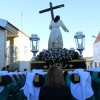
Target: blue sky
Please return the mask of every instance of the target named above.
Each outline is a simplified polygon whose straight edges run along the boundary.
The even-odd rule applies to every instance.
[[[49,8],[49,2],[52,2],[54,7],[55,6],[57,5],[64,4],[65,6],[65,7],[54,10],[54,15],[60,15],[63,22],[69,30],[69,33],[64,32],[60,27],[62,33],[64,45],[64,47],[69,49],[73,46],[76,50],[76,46],[74,36],[75,35],[77,31],[83,31],[86,37],[85,38],[85,49],[83,52],[83,56],[93,56],[93,44],[95,40],[96,39],[91,36],[93,35],[97,36],[100,30],[100,0],[0,0],[0,18],[7,20],[15,26],[21,30],[25,33],[30,36],[35,33],[40,37],[39,49],[40,51],[43,49],[47,49],[48,45],[48,41],[50,33],[49,26],[51,19],[50,11],[42,14],[39,14],[39,11],[44,9]],[[22,21],[22,26],[21,25],[21,15],[23,12]],[[22,27],[23,26],[23,29]]]

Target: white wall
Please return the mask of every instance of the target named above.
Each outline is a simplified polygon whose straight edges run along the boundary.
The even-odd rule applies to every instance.
[[[94,61],[99,62],[100,60],[100,42],[98,42],[94,44],[93,47],[93,57]]]
[[[20,57],[19,56],[20,62],[20,71],[23,71],[24,68],[27,68],[29,71],[30,67],[30,60],[32,57],[32,53],[30,51],[30,42],[29,37],[24,34],[20,32],[18,33],[19,37],[15,38],[14,39],[14,45],[17,46],[20,52],[19,51]],[[26,53],[25,54],[25,52],[26,52]]]
[[[19,51],[19,61],[20,71],[23,71],[25,67],[26,68],[29,70],[30,68],[30,59],[31,59],[33,54],[30,52],[30,42],[29,37],[25,34],[19,31],[18,33],[18,37],[14,37],[14,38],[12,37],[11,36],[7,42],[7,47],[10,46],[10,41],[11,42],[13,42],[11,45],[13,45],[17,47]],[[11,41],[13,39],[12,38],[15,40]],[[25,52],[26,50],[26,54]]]
[[[6,44],[6,48],[10,46],[10,40],[7,40]]]
[[[93,65],[95,68],[95,61],[97,63],[97,67],[100,67],[99,65],[100,61],[100,41],[96,43],[93,45],[93,59],[94,65]]]
[[[92,68],[93,66],[93,60],[87,60],[86,62],[87,68]]]
[[[7,35],[7,31],[5,30],[0,29],[0,70],[3,69],[1,68],[6,66],[6,56],[5,58],[6,50],[6,43]]]

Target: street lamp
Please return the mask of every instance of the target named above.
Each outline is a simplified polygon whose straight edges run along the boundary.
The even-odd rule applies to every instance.
[[[33,57],[32,57],[31,61],[36,61],[36,57],[37,59],[36,54],[39,50],[39,41],[40,39],[37,34],[32,34],[30,38],[31,46],[31,52],[33,53]]]
[[[76,44],[76,47],[77,49],[80,53],[80,59],[83,59],[82,51],[85,49],[85,34],[84,36],[83,32],[76,32],[76,35],[74,36]]]
[[[96,36],[92,35],[92,37],[96,38]]]

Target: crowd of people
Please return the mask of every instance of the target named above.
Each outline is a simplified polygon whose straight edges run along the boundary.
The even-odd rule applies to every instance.
[[[24,72],[26,71],[20,72],[17,67],[15,70],[16,71],[11,72],[10,70],[10,66],[7,65],[5,68],[4,66],[0,72],[0,100],[27,100],[27,98],[24,94],[23,90],[22,89],[25,84],[26,78],[26,74],[28,73]]]
[[[10,69],[10,66],[8,64],[7,66],[2,68],[2,71],[8,71],[9,73]]]
[[[93,70],[84,71],[83,69],[76,69],[73,71],[63,72],[60,67],[56,66],[51,66],[48,71],[49,72],[44,72],[43,70],[39,69],[34,69],[30,72],[26,70],[28,69],[24,69],[24,71],[20,71],[17,69],[13,72],[9,72],[10,66],[8,66],[3,68],[2,69],[0,72],[0,100],[100,100],[100,85],[99,87],[100,81],[100,76],[99,69]]]

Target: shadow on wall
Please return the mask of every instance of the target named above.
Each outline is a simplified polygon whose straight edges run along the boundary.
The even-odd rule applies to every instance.
[[[27,70],[30,70],[30,61],[21,61],[19,62],[20,66],[20,71],[24,71],[25,67]]]
[[[10,67],[10,71],[16,71],[14,70],[24,71],[24,69],[30,70],[30,61],[19,61],[17,62],[12,64],[8,64]]]

